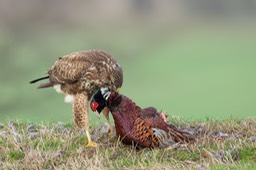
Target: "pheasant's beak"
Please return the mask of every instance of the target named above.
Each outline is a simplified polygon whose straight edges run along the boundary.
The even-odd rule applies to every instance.
[[[117,92],[119,93],[120,89],[121,88],[117,88],[116,91]]]
[[[109,114],[109,110],[106,106],[102,111],[103,112],[101,112],[104,116]]]
[[[98,118],[100,118],[100,113],[97,111],[93,111],[97,117]]]
[[[109,110],[106,106],[101,112],[100,114],[97,110],[95,111],[93,111],[97,117],[98,118],[100,118],[100,115],[101,113],[105,116],[109,114]]]

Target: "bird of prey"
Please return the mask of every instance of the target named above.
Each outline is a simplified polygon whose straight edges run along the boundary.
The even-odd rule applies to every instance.
[[[172,147],[173,144],[182,143],[186,143],[194,139],[194,134],[191,133],[185,130],[182,130],[167,122],[167,116],[165,113],[158,111],[154,108],[150,107],[142,109],[138,106],[131,100],[127,97],[118,93],[114,92],[110,92],[107,88],[101,88],[94,96],[90,104],[91,110],[100,112],[105,108],[103,107],[108,107],[112,113],[115,124],[116,132],[122,143],[139,147],[155,148],[156,147],[165,148]]]
[[[92,141],[89,132],[88,102],[97,90],[102,87],[107,87],[114,91],[119,91],[122,85],[123,81],[123,75],[122,68],[113,57],[109,54],[100,50],[90,50],[84,51],[74,52],[68,55],[59,58],[52,67],[49,68],[47,76],[43,77],[30,81],[30,83],[34,83],[42,80],[47,79],[48,81],[39,85],[38,87],[39,89],[43,88],[54,87],[57,92],[66,94],[65,102],[69,103],[69,102],[73,103],[73,109],[74,121],[77,126],[84,129],[86,133],[88,139],[88,143],[86,146],[92,147],[96,147],[98,144]],[[110,123],[109,118],[108,111],[107,109],[102,112],[110,125],[112,131],[113,129]]]

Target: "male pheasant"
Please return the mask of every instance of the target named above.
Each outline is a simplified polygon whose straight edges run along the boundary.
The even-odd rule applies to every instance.
[[[154,108],[150,107],[142,109],[138,106],[131,100],[127,97],[116,92],[111,92],[106,88],[101,88],[94,96],[91,102],[90,106],[93,111],[97,111],[100,113],[105,107],[109,108],[112,114],[115,123],[116,133],[118,137],[120,137],[121,142],[128,145],[133,145],[142,147],[153,148],[158,147],[163,148],[167,148],[171,146],[176,143],[185,143],[190,141],[194,139],[194,135],[187,131],[179,129],[173,125],[167,122],[167,115],[163,113],[158,111]]]

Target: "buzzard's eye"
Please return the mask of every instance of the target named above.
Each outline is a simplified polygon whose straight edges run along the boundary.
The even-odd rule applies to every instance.
[[[90,106],[92,110],[92,111],[96,111],[99,105],[97,102],[93,101],[90,103]]]

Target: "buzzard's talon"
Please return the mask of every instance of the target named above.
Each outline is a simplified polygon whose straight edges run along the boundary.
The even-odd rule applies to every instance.
[[[88,144],[84,147],[92,147],[96,148],[98,145],[98,144],[92,141],[88,130],[86,130],[86,134],[88,139]]]
[[[90,141],[89,141],[87,145],[84,147],[91,147],[95,148],[99,146],[98,145],[96,142]]]

